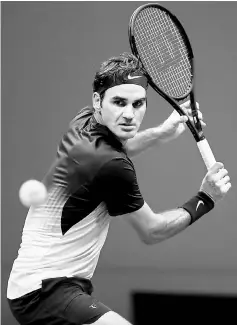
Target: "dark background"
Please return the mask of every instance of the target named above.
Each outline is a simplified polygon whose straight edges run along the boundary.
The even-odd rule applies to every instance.
[[[134,320],[134,324],[138,325],[166,323],[169,324],[181,323],[183,325],[188,325],[195,319],[195,324],[214,324],[218,323],[231,324],[235,318],[235,310],[237,299],[237,297],[232,296],[207,294],[191,294],[167,293],[141,292],[143,293],[134,292],[132,295]],[[162,311],[159,316],[159,322],[157,312],[158,310]],[[144,313],[144,310],[149,310],[149,313]],[[187,312],[182,312],[184,310]]]
[[[22,229],[27,211],[18,201],[18,191],[22,182],[30,178],[41,179],[54,158],[57,145],[69,122],[81,108],[91,103],[92,90],[91,86],[95,72],[101,62],[111,56],[130,50],[127,34],[129,18],[133,11],[144,2],[129,1],[117,2],[5,2],[1,2],[2,28],[2,165],[2,325],[16,325],[6,303],[6,289],[8,277],[19,247]],[[94,279],[97,294],[101,300],[125,317],[132,319],[130,294],[131,290],[180,291],[237,294],[237,193],[236,189],[237,171],[236,87],[237,83],[237,2],[161,2],[181,20],[193,46],[196,66],[197,99],[207,124],[206,135],[212,147],[217,160],[224,162],[232,180],[232,188],[228,195],[206,216],[174,238],[153,247],[143,245],[133,230],[118,218],[113,221]],[[178,139],[155,150],[150,150],[134,159],[141,190],[146,200],[155,212],[177,207],[197,191],[206,172],[193,139],[188,131]],[[173,110],[150,88],[148,96],[148,107],[142,129],[160,124]]]

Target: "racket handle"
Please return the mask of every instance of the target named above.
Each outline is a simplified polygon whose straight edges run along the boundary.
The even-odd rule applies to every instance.
[[[207,168],[208,169],[210,169],[216,162],[215,158],[207,140],[205,139],[198,142],[197,141],[197,145],[201,154],[202,157]]]

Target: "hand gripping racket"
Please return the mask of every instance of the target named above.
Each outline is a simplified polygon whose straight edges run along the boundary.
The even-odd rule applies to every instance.
[[[146,72],[149,83],[153,89],[161,95],[165,100],[169,102],[180,115],[187,115],[177,103],[189,97],[193,118],[193,122],[189,119],[186,123],[197,143],[198,147],[207,169],[214,165],[216,161],[209,145],[204,135],[198,115],[195,98],[194,81],[194,57],[190,42],[184,29],[178,19],[170,12],[167,9],[156,3],[148,3],[137,8],[131,17],[129,24],[129,41],[132,52],[141,62]]]

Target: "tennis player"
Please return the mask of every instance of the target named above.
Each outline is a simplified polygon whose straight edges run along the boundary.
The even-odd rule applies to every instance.
[[[216,163],[204,177],[197,194],[179,207],[160,213],[154,213],[144,200],[140,192],[133,163],[128,157],[139,153],[148,148],[175,138],[184,131],[186,117],[181,117],[175,112],[163,123],[157,127],[138,132],[146,110],[148,83],[143,70],[136,58],[130,54],[124,53],[103,63],[95,76],[93,84],[93,106],[82,109],[71,122],[69,128],[59,144],[55,161],[45,176],[43,181],[49,191],[46,203],[29,209],[24,226],[21,245],[13,265],[8,284],[7,297],[12,313],[21,325],[32,324],[48,325],[52,324],[73,325],[89,324],[104,325],[128,325],[129,322],[98,300],[93,294],[93,287],[91,280],[112,219],[118,216],[125,219],[134,227],[142,241],[147,244],[155,244],[179,233],[214,208],[215,203],[225,196],[231,186],[229,175],[222,163]],[[189,102],[182,106],[190,115]]]

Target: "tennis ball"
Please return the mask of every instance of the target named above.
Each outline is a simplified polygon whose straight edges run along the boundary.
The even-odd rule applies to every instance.
[[[35,206],[44,203],[47,197],[47,190],[45,186],[42,182],[32,179],[23,183],[20,188],[19,193],[19,198],[21,202],[24,206],[29,207],[32,205]]]

